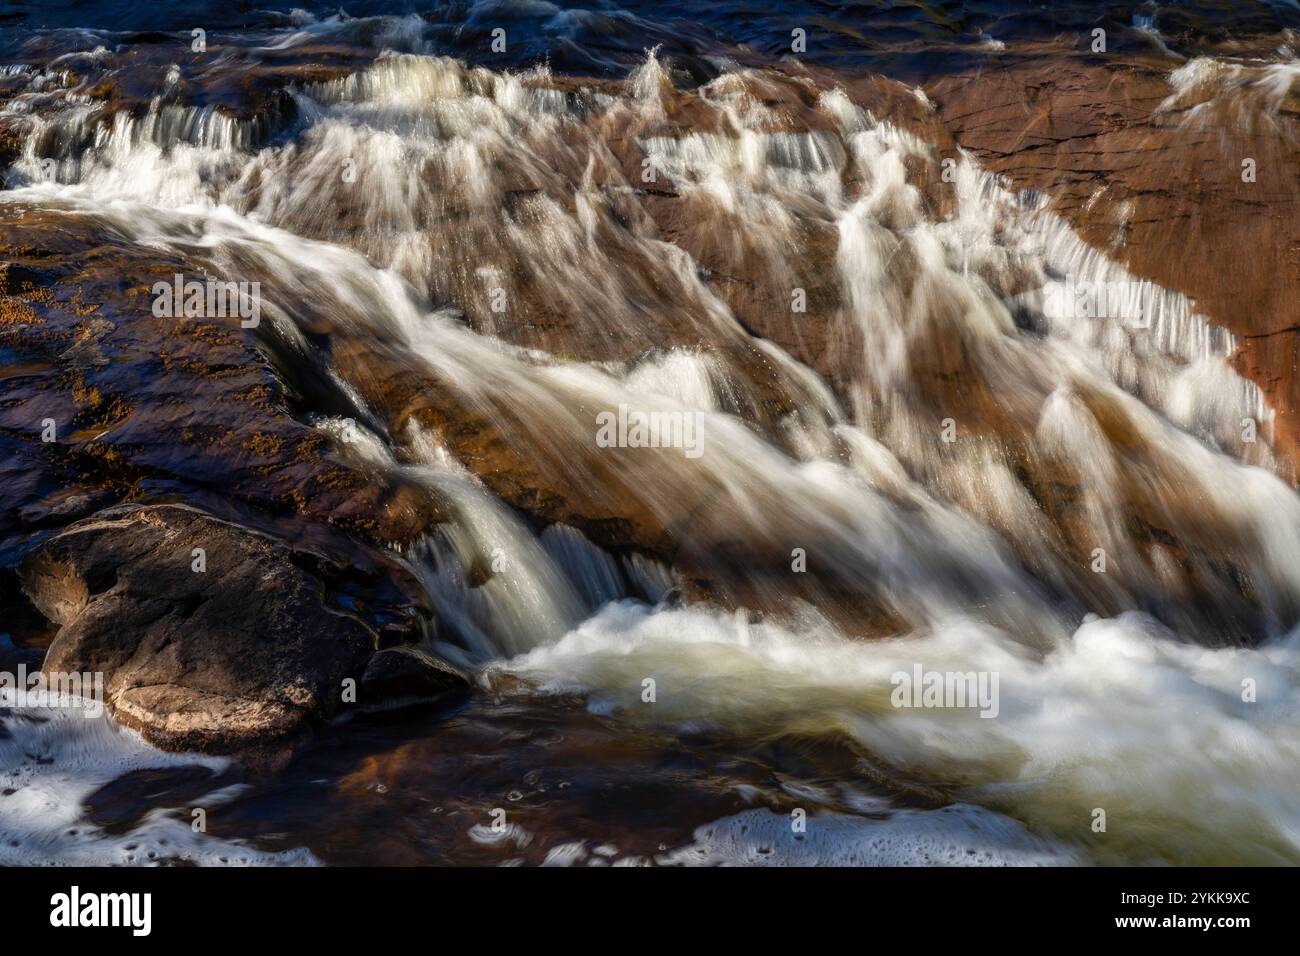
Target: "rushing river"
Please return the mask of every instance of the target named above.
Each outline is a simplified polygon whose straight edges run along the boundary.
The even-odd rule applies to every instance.
[[[320,367],[335,393],[311,421],[354,467],[425,495],[446,519],[400,550],[440,613],[427,648],[475,675],[475,690],[437,708],[357,716],[327,728],[287,767],[250,773],[223,759],[161,753],[105,718],[8,708],[0,741],[0,861],[330,863],[1216,864],[1300,863],[1300,501],[1271,450],[1273,413],[1260,390],[1228,363],[1237,342],[1178,292],[1139,278],[1077,236],[1038,193],[1020,192],[964,154],[951,163],[918,130],[934,107],[914,81],[937,57],[972,58],[992,41],[1044,37],[1091,21],[1071,4],[1043,15],[972,1],[956,13],[799,10],[753,15],[733,4],[560,7],[549,3],[383,4],[258,13],[254,27],[215,3],[170,4],[166,16],[110,2],[70,4],[39,25],[1,22],[10,113],[26,123],[0,202],[69,219],[191,271],[261,284],[260,345],[280,368]],[[434,421],[378,401],[376,381],[394,370],[471,416],[512,454],[599,510],[663,532],[655,556],[601,546],[572,526],[527,521]],[[240,114],[241,77],[260,63],[305,64],[326,47],[348,60],[344,71],[288,83],[275,111]],[[693,249],[757,278],[757,294],[788,309],[785,334],[756,335]],[[623,409],[669,416],[682,440],[662,447],[604,447],[599,415]],[[971,674],[984,706],[899,706],[899,674]],[[911,120],[858,106],[839,81],[872,72],[895,76]],[[1267,115],[1300,71],[1285,53],[1261,64],[1253,108]],[[1072,310],[1080,283],[1136,297],[1144,319]],[[804,73],[775,67],[791,24],[826,30]],[[188,32],[207,28],[212,58],[184,64],[143,31]],[[124,70],[139,104],[108,114],[89,88]],[[690,569],[717,567],[726,594],[693,592]],[[496,26],[518,39],[496,60],[488,52]],[[1170,65],[1170,97],[1198,79]],[[192,830],[189,807],[204,806],[209,833]],[[1202,3],[1207,30],[1231,14]]]

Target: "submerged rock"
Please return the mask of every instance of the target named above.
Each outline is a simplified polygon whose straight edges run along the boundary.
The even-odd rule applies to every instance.
[[[364,708],[374,706],[385,707],[424,702],[464,688],[468,677],[460,670],[426,652],[414,647],[400,646],[379,651],[370,658],[358,688],[357,704]]]

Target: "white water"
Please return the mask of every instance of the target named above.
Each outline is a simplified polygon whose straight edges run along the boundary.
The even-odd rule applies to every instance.
[[[938,811],[888,810],[886,806],[872,807],[875,817],[835,813],[811,818],[804,832],[793,831],[790,818],[765,809],[748,810],[697,828],[688,844],[650,858],[620,852],[616,846],[579,841],[554,846],[547,854],[543,866],[823,866],[1076,866],[1080,856],[1069,848],[1029,834],[1013,820],[973,806],[955,804]],[[520,834],[492,835],[500,842]]]
[[[224,759],[163,753],[145,742],[137,733],[117,726],[107,716],[87,717],[83,708],[26,706],[13,708],[12,691],[0,691],[0,832],[0,866],[59,865],[151,865],[180,862],[208,865],[309,865],[318,862],[306,849],[272,854],[195,830],[184,810],[173,812],[152,809],[124,832],[99,827],[85,818],[83,804],[97,789],[133,771],[201,767],[216,775],[228,765]],[[221,805],[237,796],[238,788],[227,788],[202,795],[192,803],[206,812],[210,825],[217,826]]]
[[[1174,115],[1182,126],[1213,127],[1218,124],[1226,124],[1242,129],[1284,136],[1290,135],[1290,127],[1277,121],[1300,76],[1300,61],[1291,49],[1284,47],[1277,51],[1278,58],[1273,61],[1256,60],[1235,62],[1209,57],[1196,57],[1169,75],[1169,82],[1175,91],[1161,103],[1156,112]]]
[[[1300,850],[1300,645],[1295,638],[1256,649],[1214,650],[1189,646],[1141,615],[1090,620],[1046,655],[1029,652],[1014,636],[960,618],[895,640],[850,641],[811,620],[794,629],[745,622],[732,615],[702,608],[655,610],[627,601],[610,606],[560,641],[488,669],[485,679],[493,685],[501,673],[524,677],[541,694],[586,693],[592,710],[638,725],[753,741],[791,734],[845,736],[905,780],[943,781],[959,799],[992,808],[1105,862],[1296,862]],[[998,673],[1001,706],[995,719],[983,719],[976,710],[900,709],[891,705],[892,675],[920,663],[926,670]],[[1256,681],[1259,702],[1242,702],[1242,680]],[[1095,808],[1107,810],[1107,832],[1091,831]],[[644,679],[654,678],[657,698],[649,704],[641,697]]]
[[[1010,860],[1297,861],[1300,676],[1292,630],[1300,600],[1300,498],[1269,471],[1269,410],[1225,362],[1235,343],[1176,292],[1144,285],[1150,327],[1071,315],[1059,306],[1065,282],[1136,282],[1042,207],[962,161],[945,217],[925,199],[939,159],[928,145],[832,91],[815,91],[820,129],[803,133],[762,94],[783,80],[740,71],[683,95],[653,57],[618,92],[565,92],[544,72],[509,77],[426,56],[388,55],[360,75],[298,91],[303,126],[288,142],[253,150],[257,130],[216,113],[156,104],[145,116],[100,122],[74,91],[61,112],[37,120],[19,171],[32,184],[2,197],[95,218],[144,247],[174,252],[223,279],[262,281],[264,333],[307,352],[299,326],[326,315],[334,335],[382,348],[492,424],[517,453],[594,513],[633,511],[672,533],[680,561],[699,567],[735,538],[772,562],[744,573],[771,619],[756,626],[726,611],[606,601],[664,594],[673,574],[642,555],[613,559],[569,527],[536,534],[439,438],[412,420],[339,442],[339,452],[386,478],[415,482],[448,511],[449,521],[408,549],[447,627],[444,654],[528,678],[523,693],[582,692],[598,710],[666,729],[705,728],[749,741],[799,731],[846,736],[904,777],[947,785],[957,799],[1012,816],[1050,844],[994,824],[984,849],[1011,843]],[[688,253],[659,234],[614,152],[631,141],[683,203],[682,221],[788,298],[801,281],[808,231],[834,239],[821,265],[837,292],[821,357],[841,381],[838,393],[793,351],[750,338]],[[888,677],[918,661],[933,669],[999,672],[1003,697],[999,718],[891,708]],[[707,452],[693,461],[674,449],[597,449],[594,414],[623,404],[700,415]],[[889,641],[850,641],[836,624],[843,592],[817,588],[821,569],[894,624]],[[746,857],[729,823],[720,823],[684,859]],[[68,145],[53,182],[39,182],[35,139],[53,126]],[[893,859],[907,841],[890,835],[841,859]],[[554,353],[519,330],[555,323],[565,330]],[[669,119],[687,98],[708,129],[684,132]],[[1039,506],[1031,488],[1072,499],[1058,514]],[[1263,629],[1269,640],[1254,651],[1224,647]],[[645,676],[662,687],[652,708],[637,705]],[[788,571],[794,547],[808,551],[808,579]],[[334,370],[356,404],[368,383]],[[1258,421],[1260,442],[1242,442],[1241,419]],[[1108,833],[1090,830],[1093,809],[1108,810]],[[1107,573],[1090,570],[1093,548],[1106,550]],[[1258,703],[1241,701],[1244,679],[1258,682]],[[503,316],[490,307],[496,288],[513,305]],[[502,560],[480,584],[472,571]],[[950,417],[958,441],[939,437]]]
[[[881,821],[846,815],[828,815],[812,819],[806,833],[794,834],[789,819],[765,810],[747,811],[697,829],[692,843],[655,860],[661,865],[760,866],[1064,866],[1077,864],[1079,857],[1068,848],[1028,834],[1012,820],[975,807],[956,804],[934,812],[896,811]]]

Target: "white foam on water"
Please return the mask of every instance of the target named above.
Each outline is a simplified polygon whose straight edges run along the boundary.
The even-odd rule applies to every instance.
[[[804,832],[796,832],[790,816],[763,809],[751,810],[698,827],[691,843],[656,858],[658,865],[713,866],[939,866],[962,867],[1001,866],[1066,866],[1081,863],[1078,850],[1031,835],[1015,821],[975,806],[956,804],[934,811],[894,810],[882,820],[830,813],[807,816]]]
[[[238,841],[225,840],[193,829],[191,819],[153,808],[125,832],[108,832],[86,818],[82,805],[97,789],[133,771],[199,767],[217,774],[228,766],[227,759],[166,753],[148,744],[136,733],[118,726],[108,716],[88,717],[84,710],[56,706],[11,708],[13,691],[5,690],[0,695],[0,766],[0,865],[56,865],[81,866],[146,865],[178,861],[206,865],[315,865],[319,862],[306,848],[266,853]],[[220,805],[237,795],[238,788],[226,788],[195,799],[192,805],[206,809],[209,821],[220,813]]]
[[[559,641],[486,669],[483,680],[495,687],[498,673],[525,678],[523,693],[587,695],[589,709],[636,725],[747,740],[773,739],[786,734],[844,735],[905,780],[945,780],[956,798],[1019,820],[1033,832],[1100,861],[1300,863],[1300,640],[1297,636],[1252,649],[1191,647],[1140,614],[1091,620],[1045,654],[985,625],[957,618],[928,631],[888,640],[852,641],[813,619],[798,631],[700,607],[665,610],[623,601],[609,606]],[[928,672],[997,674],[997,715],[983,718],[974,707],[895,707],[895,675],[919,667]],[[1108,812],[1107,833],[1091,831],[1095,808]],[[655,702],[642,701],[644,679],[655,680]],[[1247,680],[1255,702],[1244,700]]]

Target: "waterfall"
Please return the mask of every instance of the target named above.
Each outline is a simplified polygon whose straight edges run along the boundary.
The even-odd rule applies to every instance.
[[[400,549],[441,618],[434,646],[504,693],[589,693],[591,709],[639,724],[769,738],[788,732],[840,733],[907,774],[950,781],[971,801],[1061,835],[1100,801],[1132,807],[1140,823],[1175,815],[1174,855],[1247,845],[1270,859],[1300,859],[1295,801],[1300,696],[1300,496],[1273,473],[1271,414],[1260,391],[1227,364],[1236,342],[1181,294],[1135,274],[1083,240],[1037,196],[1019,193],[963,155],[952,164],[915,131],[807,78],[737,65],[692,89],[679,89],[654,53],[624,81],[566,82],[543,68],[501,73],[446,57],[388,51],[350,76],[295,86],[293,118],[279,124],[156,99],[140,110],[110,112],[79,90],[36,80],[4,108],[29,124],[2,201],[98,220],[144,252],[179,256],[197,273],[261,284],[261,338],[327,370],[358,420],[320,414],[314,423],[356,467],[420,491],[440,520]],[[890,711],[890,676],[917,661],[938,669],[1002,674],[1000,721]],[[699,457],[668,441],[607,447],[597,440],[602,413],[612,417],[698,427]],[[1266,704],[1242,704],[1242,679],[1273,689]],[[637,707],[644,678],[659,682],[655,708]],[[600,541],[600,529],[619,521],[627,541]],[[712,570],[717,590],[689,591]],[[1103,306],[1078,310],[1080,288]],[[399,402],[381,382],[409,383]]]

